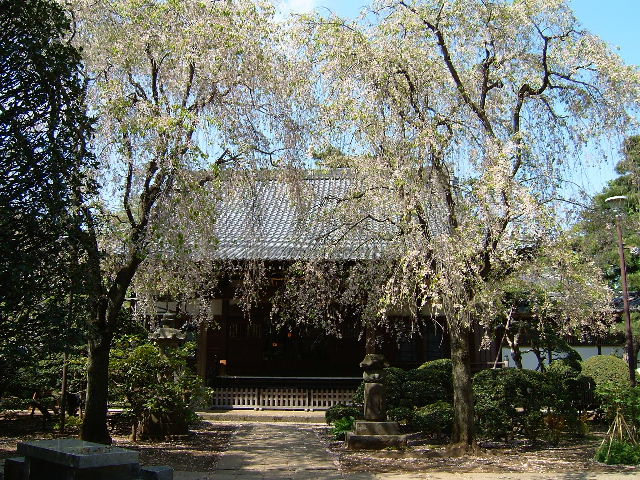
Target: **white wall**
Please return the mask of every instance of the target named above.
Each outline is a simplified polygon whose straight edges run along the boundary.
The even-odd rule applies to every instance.
[[[523,368],[528,369],[536,369],[538,365],[537,357],[531,352],[527,351],[527,347],[521,347]],[[598,354],[598,350],[596,346],[578,346],[573,348],[581,355],[583,361]],[[617,346],[601,346],[601,355],[614,355],[622,358],[623,352],[623,347]],[[514,361],[511,357],[511,352],[509,348],[503,347],[502,350],[502,360],[506,362],[509,367],[515,367]],[[548,363],[545,357],[545,365]]]

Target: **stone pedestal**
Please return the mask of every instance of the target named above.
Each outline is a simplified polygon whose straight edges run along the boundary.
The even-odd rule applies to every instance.
[[[348,432],[346,436],[347,448],[355,450],[361,449],[364,450],[375,450],[389,448],[405,448],[407,445],[407,436],[400,434],[399,424],[397,422],[379,421],[356,421],[354,432]]]

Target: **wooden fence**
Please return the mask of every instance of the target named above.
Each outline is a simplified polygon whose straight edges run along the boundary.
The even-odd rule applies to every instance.
[[[213,385],[214,391],[212,403],[212,409],[260,409],[283,410],[325,410],[336,404],[351,402],[361,378],[345,378],[335,379],[306,377],[306,378],[227,377],[219,379]]]

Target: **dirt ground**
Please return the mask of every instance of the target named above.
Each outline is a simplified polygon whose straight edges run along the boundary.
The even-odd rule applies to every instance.
[[[160,465],[171,465],[175,470],[190,471],[209,471],[213,470],[221,452],[227,449],[231,437],[237,428],[230,424],[220,424],[204,421],[190,430],[191,434],[182,438],[164,442],[150,442],[140,441],[134,444],[128,439],[129,429],[124,425],[117,425],[111,432],[114,445],[139,451],[141,464]],[[15,456],[18,442],[31,440],[74,436],[78,436],[78,428],[70,428],[67,434],[61,435],[48,429],[43,429],[42,417],[38,415],[31,417],[28,412],[13,412],[0,415],[0,460]]]
[[[430,445],[429,439],[416,435],[410,436],[408,449],[402,451],[388,450],[369,452],[348,451],[343,443],[333,439],[328,427],[319,425],[315,428],[318,436],[338,461],[342,472],[360,472],[383,473],[403,472],[498,473],[547,473],[552,472],[577,473],[609,473],[640,474],[640,467],[609,466],[594,462],[593,457],[596,449],[602,440],[602,433],[593,433],[583,439],[564,438],[558,446],[552,446],[543,442],[533,444],[522,442],[507,444],[481,442],[479,452],[474,455],[456,457],[448,456],[445,445]],[[204,421],[192,429],[191,435],[165,442],[145,442],[131,443],[128,438],[128,430],[125,425],[119,425],[111,432],[115,445],[138,450],[142,464],[169,465],[178,471],[197,472],[210,472],[214,469],[220,454],[226,450],[237,426],[233,424],[214,421]],[[0,460],[16,455],[17,442],[47,438],[54,438],[60,435],[51,431],[43,431],[42,419],[37,415],[31,418],[27,412],[0,413]],[[77,435],[77,429],[68,432],[67,436]]]
[[[532,443],[514,441],[510,444],[494,442],[480,442],[478,452],[472,455],[451,456],[444,444],[430,444],[429,439],[416,434],[409,435],[409,448],[403,451],[396,450],[368,451],[351,451],[346,449],[343,442],[333,440],[328,429],[324,429],[321,434],[332,452],[338,456],[341,470],[347,472],[367,472],[380,473],[403,472],[440,472],[460,474],[467,473],[549,473],[553,472],[576,473],[640,473],[640,466],[611,466],[599,463],[593,459],[596,451],[603,438],[603,432],[595,432],[582,439],[563,438],[558,446],[553,446],[543,441]]]

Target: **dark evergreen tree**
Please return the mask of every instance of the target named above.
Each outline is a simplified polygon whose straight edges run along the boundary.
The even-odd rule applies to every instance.
[[[78,274],[81,250],[77,242],[81,226],[80,218],[73,206],[92,189],[86,173],[92,165],[92,157],[85,147],[86,138],[91,134],[92,120],[87,114],[84,102],[85,90],[79,51],[67,42],[71,32],[70,18],[61,6],[49,0],[0,0],[0,379],[0,394],[11,385],[9,371],[15,371],[21,363],[35,361],[37,356],[54,351],[67,343],[72,292],[82,290]]]

